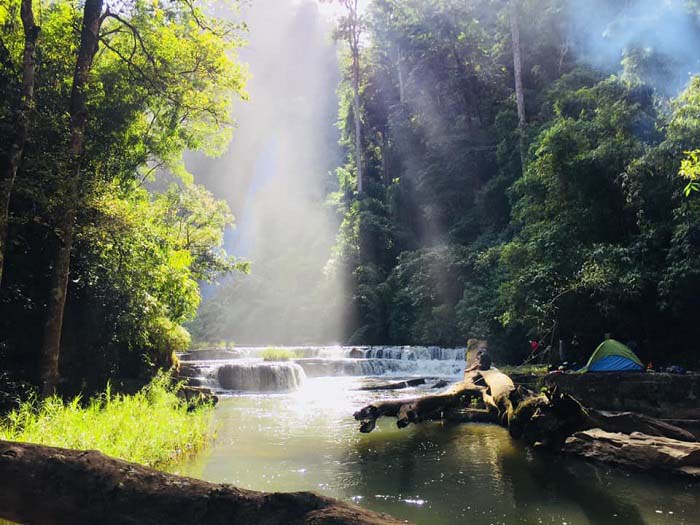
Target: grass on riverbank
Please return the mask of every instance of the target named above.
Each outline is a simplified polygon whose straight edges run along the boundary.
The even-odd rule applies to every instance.
[[[69,401],[64,401],[58,397],[51,397],[41,401],[35,399],[26,402],[0,420],[0,439],[27,442],[74,449],[96,449],[108,455],[150,466],[162,467],[180,457],[194,452],[205,444],[212,408],[204,407],[188,412],[186,407],[177,397],[166,376],[161,376],[134,395],[112,394],[109,389],[103,394],[85,402],[79,397]]]
[[[498,366],[499,370],[507,375],[521,374],[524,375],[534,375],[541,376],[545,375],[548,371],[548,365],[534,364],[529,364],[525,365],[521,365],[513,366],[508,365],[502,366]]]

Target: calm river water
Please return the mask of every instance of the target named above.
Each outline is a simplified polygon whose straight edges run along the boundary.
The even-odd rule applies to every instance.
[[[248,395],[224,397],[214,412],[215,438],[207,450],[176,469],[176,473],[263,491],[311,490],[343,499],[423,525],[672,525],[700,525],[700,487],[677,480],[645,475],[530,450],[511,440],[505,430],[492,425],[428,423],[398,431],[393,420],[384,419],[370,435],[359,434],[352,412],[377,397],[376,393],[355,390],[367,380],[359,377],[308,378],[300,391],[284,394]],[[381,397],[410,394],[403,390],[394,394],[382,393]]]

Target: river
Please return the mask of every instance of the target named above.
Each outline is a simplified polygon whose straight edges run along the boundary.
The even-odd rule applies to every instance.
[[[370,435],[360,434],[351,413],[374,399],[415,394],[417,389],[381,393],[357,390],[375,379],[363,375],[341,376],[295,378],[294,392],[261,393],[220,391],[222,398],[213,415],[213,441],[208,449],[175,469],[176,473],[263,491],[287,491],[310,490],[356,503],[422,525],[543,525],[700,525],[700,487],[679,480],[636,473],[532,450],[512,440],[504,429],[493,425],[428,423],[397,430],[394,420],[384,419]],[[439,356],[447,359],[419,359],[404,352],[381,361],[404,361],[403,366],[395,363],[372,364],[392,376],[417,376],[423,371],[443,370],[453,380],[457,360],[451,354]],[[318,351],[313,351],[314,362],[299,361],[304,369],[318,372]],[[349,369],[346,365],[321,368],[325,369]],[[323,360],[346,360],[325,356]],[[257,361],[250,357],[245,367]]]

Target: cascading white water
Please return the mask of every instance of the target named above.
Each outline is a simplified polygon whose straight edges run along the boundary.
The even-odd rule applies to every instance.
[[[216,369],[216,375],[220,386],[224,389],[229,390],[251,392],[284,392],[299,389],[305,379],[305,373],[301,366],[292,362],[256,362],[242,361],[240,362],[226,363]]]
[[[285,347],[294,358],[285,362],[265,362],[262,357],[266,347],[239,347],[231,351],[197,351],[183,356],[183,361],[194,370],[197,383],[217,389],[253,392],[275,392],[295,390],[300,387],[305,377],[369,376],[457,378],[463,374],[465,348],[454,348],[395,346],[373,347]]]
[[[420,346],[352,346],[295,346],[282,348],[291,352],[298,358],[326,358],[330,359],[345,358],[386,359],[416,361],[425,361],[436,360],[445,361],[449,360],[460,361],[464,360],[466,348],[462,347],[456,348],[443,348],[435,346],[424,347]],[[261,357],[265,351],[266,347],[238,347],[233,351],[247,357]]]
[[[406,346],[402,347],[371,347],[364,350],[366,358],[385,359],[419,361],[461,361],[465,359],[465,354],[466,348],[442,348],[434,346],[430,347],[415,347]]]

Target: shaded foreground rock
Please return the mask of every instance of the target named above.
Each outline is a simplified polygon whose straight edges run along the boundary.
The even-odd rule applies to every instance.
[[[700,444],[634,432],[630,434],[607,432],[600,429],[592,429],[575,433],[566,440],[562,450],[567,453],[575,454],[591,460],[617,464],[637,469],[644,469],[663,470],[700,479]]]
[[[288,493],[263,493],[167,474],[135,464],[108,457],[96,451],[78,451],[29,444],[0,441],[0,518],[22,523],[49,525],[130,525],[180,525],[186,523],[206,525],[395,525],[403,522],[386,515],[372,512],[350,504],[308,492]]]

